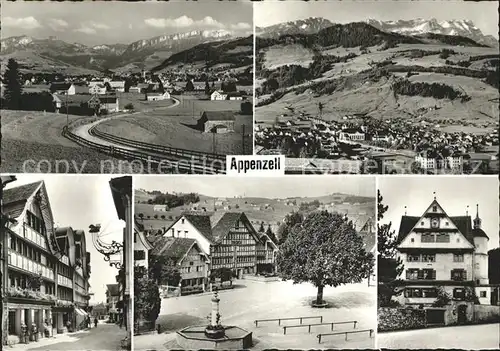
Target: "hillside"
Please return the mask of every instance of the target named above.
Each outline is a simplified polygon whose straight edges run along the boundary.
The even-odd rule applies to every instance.
[[[191,64],[201,64],[205,67],[209,68],[218,65],[225,65],[231,68],[250,66],[253,64],[253,36],[248,37],[200,44],[184,51],[174,54],[157,66],[152,69],[154,72],[163,70],[171,66]]]
[[[41,39],[25,36],[9,37],[1,40],[0,61],[11,57],[23,62],[23,58],[30,57],[25,62],[24,71],[41,72],[47,67],[52,67],[53,71],[63,70],[68,66],[100,71],[108,69],[120,71],[139,71],[143,69],[150,69],[160,64],[170,56],[188,49],[200,44],[230,39],[235,37],[235,33],[221,30],[199,30],[186,33],[180,33],[155,37],[132,42],[128,44],[112,44],[88,46],[77,43],[68,43],[55,38]]]
[[[452,120],[454,124],[470,125],[491,131],[498,114],[498,72],[499,60],[498,49],[488,47],[467,36],[438,33],[410,32],[385,32],[367,23],[336,25],[320,30],[317,34],[284,35],[278,38],[257,38],[257,76],[258,80],[256,122],[271,124],[288,108],[292,108],[296,114],[314,115],[318,113],[318,104],[323,104],[323,118],[330,120],[340,120],[344,115],[363,114],[380,119],[409,119],[413,124],[425,120]]]
[[[172,208],[165,212],[154,211],[154,205],[146,203],[156,196],[143,190],[135,190],[135,217],[144,225],[147,230],[155,230],[166,228],[179,216],[185,212],[210,215],[213,222],[218,220],[225,212],[244,211],[258,231],[262,221],[266,228],[271,225],[272,231],[276,232],[280,224],[288,213],[299,211],[301,203],[310,203],[317,201],[324,205],[321,209],[347,214],[356,225],[358,229],[370,218],[375,218],[375,198],[361,197],[345,194],[332,194],[319,197],[296,197],[284,199],[257,198],[253,197],[223,198],[216,198],[199,194],[200,202]]]

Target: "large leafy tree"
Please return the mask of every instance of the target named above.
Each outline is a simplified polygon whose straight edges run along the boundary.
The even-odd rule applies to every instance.
[[[292,212],[286,216],[282,224],[278,227],[277,234],[278,243],[279,245],[283,244],[288,236],[288,235],[294,226],[303,222],[304,218],[303,214],[299,212]]]
[[[377,194],[378,202],[377,200],[378,211],[377,216],[378,222],[377,226],[378,266],[378,301],[381,306],[388,306],[393,296],[399,295],[402,291],[399,287],[401,282],[399,278],[404,269],[403,262],[397,255],[397,238],[394,231],[391,228],[392,223],[380,224],[380,223],[388,209],[388,206],[384,205],[382,196],[379,189]]]
[[[134,321],[144,320],[152,322],[156,321],[160,311],[161,303],[159,290],[155,280],[149,277],[147,269],[141,266],[134,266]]]
[[[160,285],[178,286],[182,278],[180,272],[173,262],[169,259],[163,256],[159,255],[150,255],[149,260],[149,276]]]
[[[500,269],[497,268],[500,267],[500,248],[496,248],[489,251],[488,252],[488,268],[489,266],[488,275],[490,283],[491,284],[500,284]]]
[[[373,264],[373,256],[364,250],[362,238],[357,233],[352,222],[347,220],[340,214],[322,211],[309,214],[302,223],[294,226],[288,234],[278,253],[277,260],[278,270],[283,280],[291,280],[295,283],[310,282],[317,287],[317,293],[316,304],[323,304],[323,291],[325,286],[331,286],[336,287],[344,284],[357,283],[368,277],[370,269]]]
[[[21,105],[22,89],[21,79],[18,62],[11,58],[8,61],[6,70],[3,77],[4,89],[4,101],[5,105],[4,108],[15,110],[20,109]]]

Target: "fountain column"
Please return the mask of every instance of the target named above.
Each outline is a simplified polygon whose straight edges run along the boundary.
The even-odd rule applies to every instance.
[[[218,297],[218,293],[219,292],[215,291],[213,296],[211,300],[212,304],[211,319],[211,325],[215,327],[216,326],[220,324],[220,321],[217,320],[217,316],[219,313],[219,304],[220,300]]]

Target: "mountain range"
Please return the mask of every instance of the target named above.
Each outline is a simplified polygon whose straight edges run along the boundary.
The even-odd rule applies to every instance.
[[[490,35],[485,35],[470,20],[458,20],[440,21],[433,19],[423,19],[388,21],[368,19],[366,23],[384,32],[392,32],[404,35],[413,36],[419,36],[428,33],[453,36],[459,36],[471,39],[480,44],[492,47],[498,47],[498,39]],[[314,34],[334,25],[330,20],[318,17],[312,17],[306,19],[286,22],[266,27],[256,27],[256,35],[263,38],[277,38],[284,35],[310,34]]]
[[[130,69],[148,69],[158,65],[170,56],[204,43],[228,40],[236,38],[236,34],[223,30],[197,30],[184,33],[165,35],[136,41],[129,44],[108,44],[89,46],[77,43],[68,43],[53,37],[46,39],[38,39],[27,36],[19,36],[6,38],[1,40],[0,57],[24,58],[29,57],[31,61],[35,60],[50,60],[50,64],[62,63],[95,70],[114,69],[126,66]]]

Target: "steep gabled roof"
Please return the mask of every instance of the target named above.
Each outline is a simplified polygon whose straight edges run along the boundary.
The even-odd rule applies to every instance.
[[[193,246],[196,245],[196,239],[187,238],[163,237],[155,242],[155,246],[151,253],[156,256],[162,256],[167,257],[178,263],[181,259],[185,257]]]
[[[234,121],[235,119],[234,115],[234,111],[207,111],[203,112],[202,117],[205,116],[208,121]]]
[[[249,228],[251,233],[252,233],[256,240],[259,240],[259,236],[251,224],[246,215],[242,212],[226,212],[220,219],[217,223],[212,229],[212,234],[214,242],[219,242],[224,239],[224,237],[228,234],[230,230],[234,228],[237,221],[242,220]]]
[[[19,217],[24,209],[24,206],[27,201],[33,194],[41,185],[42,181],[31,183],[3,190],[3,199],[4,213],[14,218]]]
[[[457,216],[448,218],[455,224],[457,228],[473,246],[474,244],[474,235],[471,220],[471,216]],[[402,216],[397,241],[399,245],[407,236],[419,221],[421,217],[409,216]]]
[[[199,215],[183,213],[185,214],[181,214],[203,235],[210,241],[214,240],[213,239],[213,235],[211,225],[210,216],[204,215]]]

